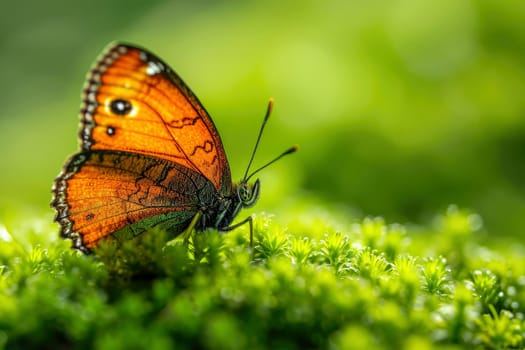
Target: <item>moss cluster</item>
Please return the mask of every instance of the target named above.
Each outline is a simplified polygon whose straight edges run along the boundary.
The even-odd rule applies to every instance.
[[[194,237],[187,247],[179,239],[167,243],[164,232],[151,232],[120,246],[111,243],[101,246],[93,256],[86,256],[70,251],[66,242],[46,240],[47,235],[30,232],[11,235],[3,226],[0,239],[0,347],[12,349],[22,348],[183,349],[294,349],[317,348],[344,349],[511,349],[524,347],[525,264],[522,247],[509,245],[485,247],[480,242],[481,219],[475,214],[452,207],[427,227],[410,227],[386,224],[382,219],[366,219],[343,232],[336,232],[329,227],[290,225],[286,231],[266,217],[256,218],[254,250],[250,251],[247,231],[243,228],[224,235],[211,231]]]

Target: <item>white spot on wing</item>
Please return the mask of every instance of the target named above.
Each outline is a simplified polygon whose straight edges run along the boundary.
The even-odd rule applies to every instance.
[[[148,61],[148,66],[146,70],[146,73],[151,76],[152,76],[161,72],[164,70],[164,66],[162,64],[158,62]]]

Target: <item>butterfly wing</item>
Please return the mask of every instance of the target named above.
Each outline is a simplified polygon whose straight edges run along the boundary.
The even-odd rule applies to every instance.
[[[122,44],[113,44],[103,53],[89,73],[84,92],[81,116],[82,129],[80,135],[83,150],[116,150],[148,155],[168,160],[194,170],[208,179],[218,191],[228,194],[232,191],[230,170],[220,137],[211,119],[196,97],[176,73],[166,64],[150,52],[140,48]]]
[[[80,131],[81,151],[69,159],[54,184],[52,205],[56,208],[56,221],[60,223],[62,236],[73,240],[73,246],[86,252],[102,238],[122,229],[128,230],[134,236],[152,226],[159,226],[179,233],[187,226],[202,204],[202,197],[219,194],[231,194],[231,177],[228,162],[218,133],[212,121],[197,99],[176,73],[157,57],[143,49],[123,44],[113,44],[101,55],[90,72],[84,89]]]
[[[181,232],[189,223],[198,210],[202,193],[214,193],[213,185],[197,172],[170,161],[133,153],[110,151],[94,151],[76,154],[67,162],[62,174],[55,183],[53,204],[57,211],[56,221],[61,224],[61,236],[73,239],[73,246],[84,251],[95,246],[100,239],[126,227],[132,236],[138,235],[150,227],[157,226],[173,232]]]

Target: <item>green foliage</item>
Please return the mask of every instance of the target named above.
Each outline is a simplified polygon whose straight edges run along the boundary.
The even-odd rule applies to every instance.
[[[490,309],[490,314],[483,314],[481,319],[476,322],[481,332],[480,340],[487,348],[496,349],[520,348],[524,345],[523,336],[523,330],[525,325],[522,319],[517,319],[514,314],[505,310],[501,310],[499,314],[491,304]]]
[[[315,226],[298,234],[289,232],[266,217],[257,217],[255,221],[255,247],[250,251],[247,228],[241,228],[225,235],[212,231],[194,235],[187,246],[180,238],[166,243],[165,232],[153,230],[131,241],[105,243],[98,248],[95,255],[87,256],[67,249],[63,241],[45,241],[35,229],[20,230],[16,236],[3,227],[0,257],[0,346],[7,348],[67,347],[84,348],[147,348],[264,349],[268,348],[397,349],[512,349],[525,347],[523,321],[525,293],[523,250],[485,249],[474,237],[480,226],[470,224],[473,213],[453,208],[436,220],[436,225],[422,230],[387,224],[380,217],[352,225],[349,232],[324,232]],[[34,246],[23,243],[27,239],[39,242]],[[479,261],[481,254],[489,258]]]

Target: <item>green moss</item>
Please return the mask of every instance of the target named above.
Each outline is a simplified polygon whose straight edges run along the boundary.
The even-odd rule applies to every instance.
[[[453,207],[426,227],[409,227],[387,224],[382,218],[368,219],[349,225],[347,231],[335,229],[341,222],[330,225],[330,217],[317,221],[315,211],[304,210],[298,217],[309,217],[310,223],[291,224],[288,229],[274,223],[266,216],[256,217],[254,250],[250,250],[247,228],[241,228],[225,235],[212,231],[194,235],[188,246],[181,240],[168,241],[164,232],[153,230],[129,242],[101,244],[94,255],[86,256],[70,250],[67,242],[55,239],[52,226],[27,225],[12,232],[2,226],[0,257],[0,346],[7,348],[73,347],[78,348],[126,348],[287,349],[320,348],[345,349],[511,349],[524,347],[525,268],[523,247],[514,245],[485,247],[480,239],[481,219],[474,213]]]

